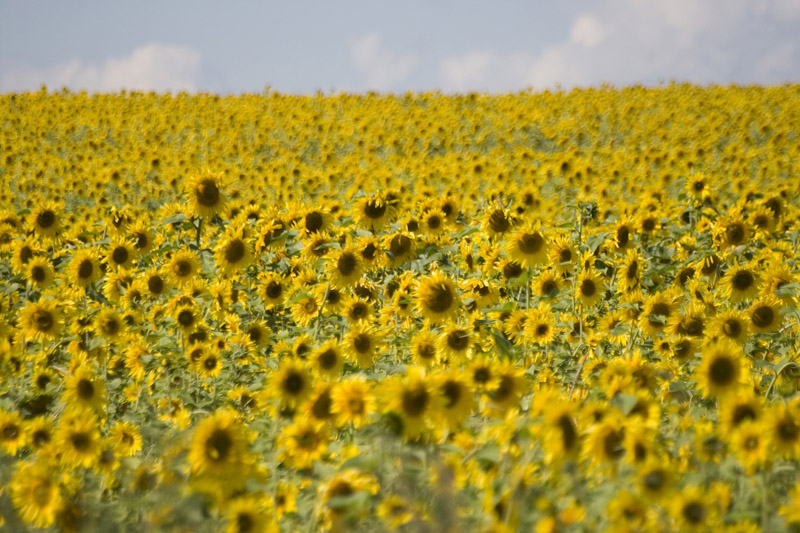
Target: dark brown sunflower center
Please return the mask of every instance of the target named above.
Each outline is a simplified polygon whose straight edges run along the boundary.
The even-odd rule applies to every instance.
[[[489,225],[492,230],[496,233],[502,233],[507,232],[511,225],[510,221],[503,211],[498,209],[492,212],[489,218]]]
[[[184,327],[189,327],[194,323],[195,319],[193,312],[190,310],[186,309],[179,312],[177,319],[179,324]]]
[[[83,279],[87,279],[91,277],[94,271],[94,267],[92,261],[88,259],[84,259],[79,265],[78,270],[78,274],[79,278]]]
[[[19,434],[19,428],[16,424],[10,423],[5,426],[2,433],[5,440],[12,440],[16,438]]]
[[[369,199],[366,203],[364,207],[364,213],[368,218],[375,219],[380,219],[386,213],[387,207],[386,203],[379,200],[373,199]]]
[[[220,201],[220,192],[216,182],[212,179],[202,180],[197,188],[196,194],[197,202],[204,207],[210,208],[218,205]]]
[[[735,364],[730,358],[723,356],[715,359],[709,366],[709,378],[712,383],[717,386],[725,386],[731,384],[737,378],[737,368]]]
[[[732,282],[734,288],[739,291],[745,291],[753,286],[755,279],[753,274],[749,271],[745,270],[742,270],[735,273],[733,277]]]
[[[224,255],[225,261],[230,264],[235,264],[242,260],[245,257],[246,251],[245,245],[243,241],[239,239],[235,239],[226,245]]]
[[[54,317],[49,311],[45,310],[37,310],[33,315],[33,321],[37,330],[43,332],[47,332],[53,327],[54,323]]]
[[[372,341],[369,335],[364,333],[356,335],[353,341],[353,346],[356,351],[363,354],[369,352],[372,346]]]
[[[390,242],[389,251],[396,257],[403,256],[411,250],[412,242],[410,238],[405,235],[395,235]]]
[[[442,386],[441,390],[443,395],[446,399],[445,407],[450,408],[457,404],[463,394],[463,387],[459,382],[452,380],[447,380]]]
[[[275,281],[271,281],[266,288],[266,293],[268,297],[272,299],[276,299],[280,297],[282,293],[282,288],[281,284]]]
[[[454,296],[450,287],[446,284],[439,284],[433,288],[425,299],[425,306],[431,311],[435,313],[443,313],[451,309],[454,302]]]
[[[666,477],[664,472],[660,470],[654,470],[647,473],[643,478],[643,484],[648,490],[653,491],[659,491],[663,487],[666,480]]]
[[[147,279],[148,290],[153,294],[161,294],[164,289],[164,282],[162,278],[158,275],[154,275]]]
[[[208,458],[215,462],[222,462],[228,457],[234,444],[231,435],[223,429],[216,429],[206,441],[206,454]]]
[[[595,295],[597,291],[596,285],[594,281],[590,279],[585,279],[581,282],[580,289],[581,295],[585,297],[591,297]]]
[[[564,450],[572,450],[577,441],[578,435],[575,425],[571,417],[565,414],[559,417],[556,422],[557,426],[561,430],[562,443]]]
[[[624,452],[622,445],[622,436],[619,431],[615,430],[609,432],[603,439],[603,451],[606,457],[610,459],[618,459]]]
[[[731,245],[735,246],[740,244],[744,241],[745,235],[745,230],[743,226],[739,224],[735,224],[728,226],[725,230],[725,234],[726,242]]]
[[[80,452],[87,450],[91,444],[91,438],[87,433],[81,432],[79,433],[75,433],[70,436],[70,441],[74,449]]]
[[[357,260],[355,256],[349,253],[344,253],[339,256],[337,263],[337,269],[341,275],[346,277],[351,275],[356,270],[357,264]]]
[[[775,318],[775,314],[773,310],[770,306],[761,306],[754,311],[751,316],[751,319],[754,325],[760,328],[764,328],[769,327],[773,323]]]
[[[190,275],[192,271],[192,266],[190,262],[185,260],[182,260],[177,262],[174,269],[176,274],[180,277],[186,277]]]
[[[523,234],[518,241],[518,248],[523,254],[532,255],[539,253],[544,245],[544,240],[541,234],[537,232],[530,234]]]
[[[629,240],[629,235],[630,231],[628,227],[624,226],[618,228],[616,234],[617,242],[620,247],[624,247],[628,244]]]
[[[129,257],[129,253],[127,249],[123,246],[117,246],[112,252],[112,259],[116,264],[121,265],[127,261]]]
[[[53,211],[48,209],[41,212],[37,215],[37,224],[40,228],[44,229],[48,229],[54,225],[56,221],[56,215]]]
[[[462,351],[469,347],[469,337],[466,331],[462,330],[455,330],[447,334],[446,340],[448,347],[456,351]]]
[[[316,211],[312,211],[305,215],[305,226],[306,230],[310,233],[314,233],[322,229],[324,222],[324,218],[321,212]]]
[[[338,354],[335,350],[331,349],[327,349],[319,355],[318,361],[321,367],[326,370],[329,370],[335,367],[339,359]]]
[[[91,380],[83,378],[78,381],[76,389],[78,397],[85,401],[88,401],[93,399],[95,395],[95,387]]]
[[[734,319],[728,319],[723,323],[722,330],[724,334],[728,337],[733,339],[738,338],[742,331],[742,324],[738,320]]]
[[[44,282],[47,277],[47,271],[42,267],[37,265],[31,269],[31,277],[34,282],[40,283]]]
[[[215,357],[211,356],[211,357],[206,358],[203,363],[204,368],[209,371],[214,370],[217,366],[217,360]]]
[[[429,402],[429,394],[425,388],[421,386],[404,391],[402,397],[402,409],[405,414],[412,417],[419,417],[426,409]]]

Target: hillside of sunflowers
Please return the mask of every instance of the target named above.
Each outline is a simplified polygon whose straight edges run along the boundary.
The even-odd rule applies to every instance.
[[[40,92],[0,94],[0,529],[12,531],[308,532],[312,531],[415,532],[800,532],[800,248],[800,85],[753,87],[674,84],[658,88],[630,87],[497,95],[387,94],[248,95]]]

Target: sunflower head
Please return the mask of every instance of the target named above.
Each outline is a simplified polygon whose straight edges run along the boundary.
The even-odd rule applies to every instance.
[[[226,196],[223,190],[223,186],[221,176],[210,172],[204,172],[193,179],[189,184],[186,192],[192,211],[195,215],[207,217],[212,217],[223,209],[226,201]]]

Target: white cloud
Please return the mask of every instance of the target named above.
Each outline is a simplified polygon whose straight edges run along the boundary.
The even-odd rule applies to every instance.
[[[690,80],[696,83],[781,83],[785,81],[800,81],[800,39],[795,29],[800,21],[800,0],[727,0],[723,3],[711,0],[611,0],[603,3],[586,3],[587,10],[576,16],[563,40],[537,50],[524,50],[504,55],[492,50],[477,50],[444,59],[439,66],[440,82],[444,90],[468,90],[511,91],[531,87],[536,89],[596,85],[606,82],[618,85],[640,83],[651,85],[672,80]]]
[[[418,60],[414,55],[396,55],[384,48],[382,36],[376,32],[371,32],[352,42],[350,47],[351,59],[356,70],[364,76],[364,84],[368,90],[388,91],[396,88],[397,84],[407,79],[417,66]]]
[[[134,90],[176,91],[184,90],[193,91],[197,89],[202,55],[190,48],[179,46],[151,43],[133,50],[129,56],[105,59],[101,64],[92,64],[75,59],[47,67],[39,68],[29,66],[10,70],[0,75],[0,91],[36,90],[44,83],[51,89],[66,87],[72,90],[84,89],[91,92],[111,92],[123,89]]]
[[[597,19],[592,16],[583,14],[579,16],[574,22],[571,29],[571,38],[572,42],[583,45],[588,47],[592,47],[602,42],[605,37],[605,30]]]

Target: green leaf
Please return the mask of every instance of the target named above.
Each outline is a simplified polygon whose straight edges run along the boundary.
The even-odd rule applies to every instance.
[[[619,393],[609,402],[616,407],[626,416],[628,415],[638,402],[638,398],[635,396],[622,393]]]
[[[369,493],[365,491],[357,491],[351,494],[343,496],[337,496],[332,498],[326,503],[327,507],[336,510],[354,509],[357,508],[362,507],[366,504],[370,497]]]
[[[179,213],[166,218],[162,222],[162,226],[174,224],[181,223],[187,220],[186,214]]]

